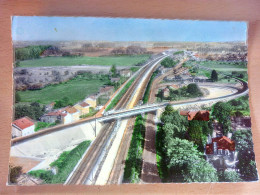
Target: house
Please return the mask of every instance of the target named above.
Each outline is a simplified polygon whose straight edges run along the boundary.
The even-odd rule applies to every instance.
[[[89,104],[85,102],[80,102],[82,103],[79,103],[73,106],[79,111],[81,117],[82,114],[83,115],[90,113],[89,112],[90,105]]]
[[[167,87],[161,91],[163,91],[163,96],[165,97],[169,97],[170,95],[170,89]]]
[[[62,113],[64,113],[67,115],[64,118],[64,124],[66,124],[78,121],[80,116],[80,112],[74,107],[70,106],[66,108]]]
[[[120,70],[120,75],[124,77],[130,77],[132,75],[132,71],[128,69],[124,69]]]
[[[216,137],[211,138],[209,134],[207,143],[205,149],[206,160],[210,163],[218,170],[223,170],[221,171],[228,170],[237,170],[236,166],[237,166],[238,161],[237,157],[239,153],[235,151],[235,142],[229,138],[225,136],[224,136],[220,133],[216,134]]]
[[[209,115],[210,115],[209,111],[205,110],[200,110],[198,111],[180,111],[180,115],[185,116],[187,116],[188,120],[199,120],[208,121],[209,119]]]
[[[48,123],[56,123],[58,121],[63,124],[64,124],[64,119],[66,115],[66,113],[61,112],[64,110],[57,110],[55,111],[54,111],[47,113],[40,117],[40,121]]]
[[[112,78],[109,80],[113,83],[121,81],[120,80],[120,78],[118,77],[114,78]]]
[[[222,135],[223,134],[216,134],[218,135],[214,138],[210,138],[208,139],[208,143],[206,144],[205,153],[208,154],[217,154],[221,155],[228,154],[230,152],[235,151],[235,142],[231,140],[231,139],[227,137]]]
[[[26,117],[21,118],[14,121],[13,120],[12,127],[12,137],[19,137],[29,135],[34,133],[35,125],[33,120],[26,116]]]
[[[105,87],[101,87],[99,91],[100,96],[101,95],[105,95],[110,96],[113,94],[114,90],[114,86],[103,86]]]
[[[90,105],[90,107],[96,108],[97,104],[97,98],[94,96],[90,96],[88,97],[83,101]]]

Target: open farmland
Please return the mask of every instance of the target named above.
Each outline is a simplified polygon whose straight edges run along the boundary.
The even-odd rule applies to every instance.
[[[84,99],[87,96],[91,94],[97,93],[100,87],[104,85],[106,81],[98,79],[88,80],[81,79],[79,78],[75,78],[71,80],[61,84],[51,85],[39,90],[34,90],[20,91],[16,92],[20,95],[21,99],[21,102],[36,102],[36,101],[43,104],[47,104],[63,98],[64,97],[68,97],[71,103],[75,103],[79,101]]]
[[[229,62],[213,61],[202,61],[198,63],[200,64],[198,65],[204,66],[208,68],[214,69],[220,71],[245,71],[247,70],[247,66],[245,62]]]
[[[132,66],[143,61],[146,61],[149,57],[151,55],[144,54],[146,55],[128,55],[112,56],[92,57],[87,56],[73,57],[47,57],[36,59],[29,60],[25,60],[20,62],[20,67],[34,67],[53,66],[64,66],[83,65],[81,64],[90,65],[109,65],[109,66],[114,64],[118,66]]]

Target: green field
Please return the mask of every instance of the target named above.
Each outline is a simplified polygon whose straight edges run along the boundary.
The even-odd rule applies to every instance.
[[[89,65],[112,65],[114,64],[118,66],[131,66],[143,61],[146,61],[149,57],[151,55],[123,55],[119,56],[113,56],[93,57],[84,56],[78,57],[47,57],[36,59],[20,61],[20,63],[19,67],[32,67],[51,66],[65,66],[80,65],[84,64]]]
[[[77,78],[77,77],[73,79],[64,83],[53,85],[51,85],[39,90],[34,90],[20,91],[16,92],[20,95],[21,99],[20,103],[21,102],[38,102],[42,104],[47,104],[55,101],[56,100],[60,100],[64,97],[68,97],[71,103],[73,104],[79,101],[84,99],[87,96],[98,92],[100,87],[104,85],[106,82],[105,80],[95,79],[91,80],[87,80],[83,78]]]
[[[245,62],[227,62],[211,61],[202,61],[198,63],[199,65],[203,66],[220,71],[243,71],[247,70],[247,67]]]

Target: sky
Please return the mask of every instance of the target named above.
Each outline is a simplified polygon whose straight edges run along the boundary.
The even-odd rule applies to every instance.
[[[174,20],[158,19],[147,19],[125,18],[113,18],[91,17],[53,17],[31,16],[14,16],[12,19],[12,37],[14,41],[73,41],[77,40],[96,41],[173,41],[216,42],[239,41],[246,41],[247,37],[247,22],[223,21]]]

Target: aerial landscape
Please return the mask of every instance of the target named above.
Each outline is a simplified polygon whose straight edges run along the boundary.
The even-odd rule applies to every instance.
[[[12,20],[12,33],[14,54],[13,73],[14,98],[12,127],[10,125],[11,143],[8,185],[38,185],[49,184],[80,185],[103,185],[135,183],[141,184],[152,183],[230,182],[249,182],[258,180],[251,128],[247,64],[247,24],[243,22],[171,20],[122,18],[69,17],[29,17],[15,16]]]

